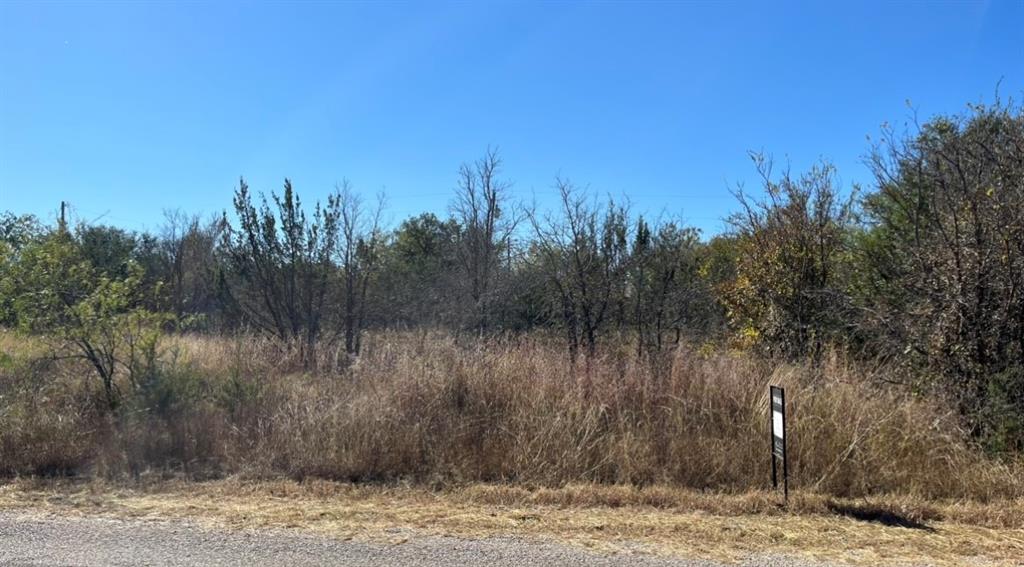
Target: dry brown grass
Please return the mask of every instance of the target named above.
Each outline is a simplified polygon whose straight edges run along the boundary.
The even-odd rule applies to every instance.
[[[320,481],[250,481],[229,480],[205,483],[159,482],[127,486],[94,481],[86,484],[21,481],[0,488],[0,507],[55,513],[150,518],[187,518],[212,525],[231,528],[295,528],[337,537],[399,542],[418,533],[474,538],[504,535],[549,539],[609,551],[635,551],[639,547],[643,552],[732,561],[767,553],[854,564],[1019,565],[1024,553],[1024,501],[992,503],[970,509],[951,503],[904,500],[845,500],[798,492],[787,509],[780,508],[777,495],[758,492],[729,495],[704,493],[663,486],[641,488],[582,485],[532,490],[506,485],[473,485],[440,491],[407,486],[358,485]],[[855,517],[837,510],[881,511],[921,524],[914,527],[898,527]]]
[[[68,362],[36,368],[18,351],[21,339],[3,338],[0,344],[17,361],[0,370],[0,467],[8,474],[74,473],[109,478],[135,477],[148,471],[203,478],[239,475],[249,478],[317,478],[347,481],[400,481],[432,486],[498,482],[528,488],[584,483],[635,486],[660,485],[734,493],[762,489],[768,481],[767,384],[786,385],[790,409],[791,487],[842,498],[878,495],[982,501],[1019,498],[1024,495],[1021,464],[992,461],[972,447],[952,414],[940,403],[879,384],[886,370],[867,370],[836,356],[819,365],[779,365],[731,352],[706,353],[683,347],[659,359],[639,361],[627,353],[607,352],[593,363],[591,373],[572,372],[558,343],[534,336],[462,343],[449,335],[434,333],[383,333],[367,337],[365,354],[351,366],[336,352],[320,352],[319,372],[303,373],[293,357],[272,342],[256,338],[174,337],[170,342],[164,370],[149,389],[128,400],[122,415],[114,420],[99,413],[93,392],[83,388],[89,370]]]

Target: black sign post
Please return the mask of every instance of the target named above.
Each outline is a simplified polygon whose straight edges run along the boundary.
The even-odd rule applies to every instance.
[[[782,469],[784,502],[788,501],[788,465],[786,455],[786,442],[785,427],[786,423],[785,404],[785,393],[783,388],[775,386],[770,386],[771,441],[771,457],[773,490],[778,488],[777,469],[776,459],[782,460]]]

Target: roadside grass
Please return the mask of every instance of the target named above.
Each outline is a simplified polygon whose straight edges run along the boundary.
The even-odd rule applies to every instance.
[[[380,332],[367,335],[363,353],[355,362],[324,349],[314,371],[306,371],[286,346],[258,337],[168,336],[161,362],[133,386],[121,375],[122,407],[107,412],[92,371],[78,360],[49,356],[40,341],[0,331],[0,477],[69,476],[122,480],[149,474],[181,475],[195,481],[227,478],[402,482],[426,486],[485,483],[557,487],[575,484],[662,486],[736,494],[765,487],[769,383],[787,387],[790,488],[844,498],[900,494],[926,499],[1010,500],[1024,497],[1024,457],[992,457],[978,447],[946,400],[892,385],[898,369],[859,362],[833,352],[818,362],[792,363],[766,361],[752,354],[684,345],[642,360],[623,346],[610,345],[585,367],[571,367],[559,343],[539,334],[476,340],[440,332]]]
[[[356,484],[314,480],[304,482],[231,479],[207,482],[155,480],[124,484],[96,480],[82,482],[39,480],[14,480],[0,488],[0,509],[37,513],[153,519],[189,519],[205,525],[238,529],[297,529],[339,538],[399,543],[418,535],[439,535],[469,538],[508,536],[552,540],[607,552],[656,554],[731,561],[767,554],[859,565],[1022,565],[1024,560],[1024,500],[988,501],[926,501],[905,497],[843,499],[799,491],[791,495],[788,507],[781,507],[779,495],[767,492],[715,493],[660,486],[638,487],[579,484],[556,488],[533,488],[504,484],[472,484],[434,489],[408,485]]]
[[[353,362],[323,352],[314,372],[303,371],[286,349],[258,337],[169,336],[164,360],[149,380],[134,390],[124,383],[125,405],[115,414],[103,411],[89,370],[78,361],[56,358],[37,340],[0,332],[0,478],[0,508],[47,513],[190,519],[231,528],[295,528],[341,537],[396,541],[418,534],[475,538],[506,535],[551,539],[604,550],[737,560],[752,554],[777,554],[861,565],[1024,565],[1024,460],[1019,455],[996,458],[981,451],[945,400],[890,385],[893,368],[867,365],[833,353],[817,364],[773,363],[748,354],[680,346],[656,359],[640,361],[628,353],[604,352],[586,370],[569,366],[560,347],[538,335],[468,342],[444,333],[385,332],[369,335],[362,357]],[[758,490],[766,484],[769,383],[788,387],[791,500],[783,509],[778,495]]]

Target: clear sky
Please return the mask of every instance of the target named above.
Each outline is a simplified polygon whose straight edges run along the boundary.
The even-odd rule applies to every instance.
[[[765,150],[801,169],[822,157],[835,161],[844,185],[871,180],[861,160],[883,121],[901,126],[911,116],[908,99],[920,116],[961,111],[968,102],[991,101],[996,91],[1019,100],[1024,92],[1024,0],[984,2],[632,3],[239,3],[209,2],[28,3],[0,2],[0,209],[34,213],[51,221],[62,198],[70,202],[77,217],[139,229],[157,227],[165,208],[214,213],[228,207],[240,174],[257,190],[278,189],[287,175],[307,202],[324,195],[343,177],[368,196],[384,189],[393,222],[420,211],[446,212],[459,165],[498,145],[517,196],[550,206],[554,176],[560,174],[603,194],[627,195],[637,212],[678,214],[711,234],[735,204],[728,188],[756,181],[746,151]]]

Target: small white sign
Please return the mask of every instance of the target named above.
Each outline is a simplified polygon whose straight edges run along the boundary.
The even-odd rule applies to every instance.
[[[780,438],[784,438],[783,419],[782,413],[779,411],[773,411],[773,432],[774,436]]]

